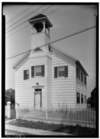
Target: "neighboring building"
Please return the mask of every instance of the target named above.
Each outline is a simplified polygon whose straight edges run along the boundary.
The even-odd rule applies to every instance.
[[[91,93],[91,108],[95,108],[96,109],[98,104],[97,99],[97,90],[96,92],[97,89],[95,87]]]
[[[67,107],[68,108],[86,108],[87,104],[86,105],[87,89],[87,75],[88,75],[86,71],[78,60],[72,56],[63,52],[57,48],[52,47],[52,45],[48,44],[50,41],[50,28],[53,26],[49,20],[45,15],[41,14],[40,14],[30,19],[29,18],[29,22],[32,26],[31,33],[31,51],[26,53],[23,58],[20,59],[13,67],[15,70],[15,98],[16,102],[20,104],[20,108],[24,109],[25,108],[36,110],[47,110],[63,108]],[[38,47],[41,46],[43,47]]]

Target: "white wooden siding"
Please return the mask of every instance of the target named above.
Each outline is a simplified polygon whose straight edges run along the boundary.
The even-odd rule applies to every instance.
[[[44,56],[43,58],[43,55],[41,59],[41,57],[36,57],[32,58],[32,57],[28,60],[26,60],[24,64],[17,69],[15,73],[16,84],[15,88],[16,86],[16,102],[20,103],[20,107],[29,107],[34,109],[34,88],[31,86],[36,86],[37,81],[41,87],[41,85],[45,87],[42,88],[42,105],[43,109],[47,109],[47,76],[48,78],[47,71],[47,61],[48,57]],[[36,77],[32,78],[31,75],[31,66],[35,66],[36,65],[45,65],[45,77]],[[29,79],[27,80],[23,80],[23,70],[26,70],[24,69],[29,69]]]
[[[86,85],[78,79],[76,77],[76,93],[79,92],[80,94],[80,104],[77,104],[77,100],[76,103],[76,108],[79,108],[77,109],[81,108],[80,109],[85,108],[87,107],[87,103],[81,103],[81,94],[88,96],[87,95],[87,85]],[[75,73],[76,73],[76,72],[75,71]]]
[[[52,66],[51,70],[52,82],[52,106],[53,108],[66,107],[66,104],[68,108],[72,108],[75,107],[75,63],[73,63],[69,61],[63,59],[59,56],[54,54],[52,54]],[[62,77],[54,78],[54,67],[61,66],[66,66],[64,65],[68,66],[68,77]]]

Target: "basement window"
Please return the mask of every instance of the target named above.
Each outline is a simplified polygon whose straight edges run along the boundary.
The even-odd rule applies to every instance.
[[[29,70],[24,70],[23,72],[24,76],[24,80],[25,80],[29,79]]]

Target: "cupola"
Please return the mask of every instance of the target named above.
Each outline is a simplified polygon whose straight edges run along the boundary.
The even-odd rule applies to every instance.
[[[32,29],[31,27],[31,49],[33,50],[40,46],[44,45],[50,42],[50,29],[53,25],[52,24],[49,20],[46,15],[42,14],[40,14],[36,15],[37,16],[31,18],[31,19],[28,20],[31,25]],[[49,51],[47,44],[45,47],[43,47],[44,50]]]

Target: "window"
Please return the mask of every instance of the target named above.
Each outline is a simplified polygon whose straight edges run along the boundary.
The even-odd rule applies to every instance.
[[[55,67],[54,70],[54,76],[55,78],[60,77],[68,77],[68,66],[63,66],[59,67]]]
[[[81,103],[83,103],[83,94],[81,94]]]
[[[81,70],[81,80],[83,83],[83,72]]]
[[[29,78],[29,70],[24,70],[24,80],[30,79]]]
[[[43,78],[44,74],[44,65],[40,65],[42,66],[32,66],[31,69],[31,75],[32,77],[37,76],[42,76]]]
[[[80,93],[77,92],[77,104],[81,103],[80,102]]]
[[[85,75],[84,77],[84,83],[86,86],[87,83],[87,79]]]
[[[76,76],[79,80],[80,78],[80,70],[77,66],[76,71]]]

